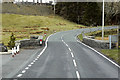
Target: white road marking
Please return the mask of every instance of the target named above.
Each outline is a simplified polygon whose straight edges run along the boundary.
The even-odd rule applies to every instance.
[[[52,35],[48,36],[46,40],[44,49],[42,50],[38,56],[40,57],[46,49],[47,47],[47,45],[48,39],[54,34],[50,34]],[[26,70],[30,68],[29,67],[33,66],[31,65],[27,65],[30,66],[25,68]],[[17,77],[21,77],[22,75],[23,74],[19,74],[18,76],[17,74]],[[36,59],[32,62],[37,62],[35,61],[39,59]]]
[[[69,46],[65,43],[67,47]]]
[[[119,68],[120,68],[120,66],[105,56],[104,55],[93,48],[77,40],[78,42],[89,48],[100,55],[101,56],[106,59],[113,64]]]
[[[25,73],[26,71],[27,70],[23,70],[22,73]]]
[[[35,62],[36,62],[36,60],[32,61]]]
[[[30,65],[32,64],[28,65],[30,67],[33,65]]]
[[[75,59],[73,59],[74,66],[77,67],[77,65]]]
[[[35,60],[37,61],[39,59],[36,58]]]
[[[80,75],[78,71],[76,71],[76,73],[78,80],[80,80]]]
[[[41,55],[38,55],[39,58]]]
[[[71,54],[74,59],[74,56],[72,52],[71,53]]]
[[[34,62],[30,63],[33,64],[34,64]]]
[[[25,68],[26,70],[30,68],[28,67]]]
[[[22,75],[23,74],[19,74],[18,76],[17,74],[17,77],[21,77]]]
[[[71,53],[71,50],[72,49],[68,48],[70,51]]]
[[[37,59],[41,58],[39,57],[38,55]]]

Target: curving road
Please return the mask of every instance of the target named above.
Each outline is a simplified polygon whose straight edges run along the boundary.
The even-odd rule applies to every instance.
[[[109,61],[97,53],[97,51],[95,51],[87,47],[79,41],[77,40],[76,36],[82,32],[82,31],[87,32],[98,30],[98,29],[101,30],[101,28],[93,28],[91,29],[83,29],[67,31],[55,33],[56,34],[51,35],[47,41],[47,45],[43,50],[33,61],[28,63],[28,65],[26,65],[13,77],[16,78],[48,78],[52,80],[56,78],[63,79],[64,77],[65,80],[69,78],[79,80],[118,80],[118,67],[114,64]],[[109,29],[116,28],[118,27],[107,27],[104,29]]]

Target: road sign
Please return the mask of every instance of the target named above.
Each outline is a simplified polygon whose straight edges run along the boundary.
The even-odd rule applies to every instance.
[[[114,42],[118,42],[118,35],[111,35],[111,41]]]
[[[111,49],[112,42],[117,43],[118,41],[118,35],[109,35],[109,49]]]

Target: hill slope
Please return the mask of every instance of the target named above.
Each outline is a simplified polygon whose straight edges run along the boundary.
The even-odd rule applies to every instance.
[[[43,35],[45,31],[46,34],[47,32],[47,36],[50,35],[50,34],[55,32],[68,30],[77,29],[85,26],[81,25],[78,25],[72,22],[70,22],[58,16],[33,16],[13,14],[2,14],[2,27],[3,31],[2,33],[3,37],[2,41],[6,44],[8,43],[9,39],[10,36],[12,32],[15,34],[17,40],[27,38],[29,38],[30,35]],[[50,28],[48,29],[50,30],[46,31],[42,28]]]

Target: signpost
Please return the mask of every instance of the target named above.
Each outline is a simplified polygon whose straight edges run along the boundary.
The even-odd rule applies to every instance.
[[[103,9],[102,20],[102,40],[104,40],[104,0],[103,1]]]

